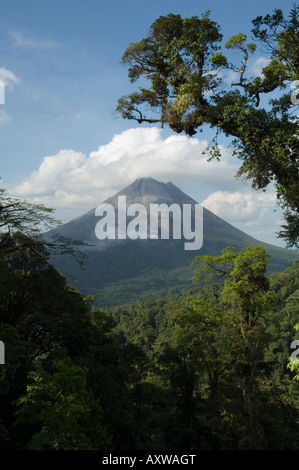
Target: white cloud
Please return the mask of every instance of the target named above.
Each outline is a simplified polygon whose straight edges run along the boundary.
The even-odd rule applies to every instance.
[[[217,191],[212,193],[203,201],[203,205],[212,212],[243,231],[258,239],[264,240],[277,245],[276,233],[281,229],[282,218],[281,220],[282,211],[276,205],[276,197],[274,188],[270,187],[267,192],[257,192],[248,187],[244,186],[241,191]]]
[[[270,63],[270,59],[266,57],[262,56],[261,57],[249,59],[248,64],[248,72],[251,74],[256,77],[264,75],[262,73],[263,68],[265,68]]]
[[[71,185],[73,172],[84,165],[86,158],[84,154],[70,150],[61,150],[55,156],[45,156],[37,171],[33,172],[28,178],[15,188],[16,194],[25,197],[32,197],[36,198],[41,197],[52,197],[57,195],[57,201],[59,204],[59,194],[68,189],[75,193],[77,189]]]
[[[256,211],[258,210],[258,206],[256,196],[250,193],[244,194],[244,192],[240,192],[216,191],[208,196],[203,203],[204,207],[205,207],[213,212],[217,215],[220,215],[225,219],[235,220],[236,222],[243,221],[256,216]]]
[[[62,219],[68,220],[93,208],[140,177],[151,177],[164,182],[171,181],[196,200],[220,217],[244,231],[259,239],[265,239],[275,243],[274,232],[279,230],[279,215],[272,217],[276,202],[275,192],[273,188],[265,193],[253,191],[250,186],[235,180],[234,175],[239,167],[227,149],[223,148],[221,161],[207,161],[207,156],[202,154],[208,143],[199,139],[176,135],[163,139],[161,130],[157,128],[137,128],[127,130],[115,136],[108,144],[99,146],[97,150],[91,152],[89,156],[73,150],[60,150],[56,155],[44,157],[38,169],[27,177],[23,182],[8,189],[10,194],[44,204],[49,207],[53,207],[70,215]]]
[[[26,48],[44,50],[52,49],[57,47],[58,43],[52,40],[45,39],[47,40],[38,39],[30,37],[26,37],[24,34],[19,31],[10,31],[9,35],[12,38],[13,42],[11,46],[13,48]]]
[[[10,89],[12,88],[12,84],[18,82],[18,78],[16,76],[13,72],[9,70],[4,68],[5,67],[0,67],[0,81],[2,81],[8,89]]]
[[[208,142],[177,135],[162,139],[161,132],[158,128],[139,128],[128,130],[114,136],[110,143],[101,146],[88,157],[82,153],[71,150],[62,150],[55,155],[44,157],[40,167],[22,182],[11,189],[15,195],[28,198],[32,197],[41,202],[50,202],[53,207],[74,207],[78,205],[85,208],[87,204],[97,204],[109,196],[131,183],[137,178],[150,176],[163,181],[172,181],[177,185],[181,180],[199,183],[204,186],[210,185],[215,188],[225,189],[231,185],[232,178],[238,167],[232,163],[231,155],[226,149],[222,149],[223,157],[220,162],[216,161],[207,162],[207,156],[203,154]]]
[[[248,78],[254,78],[263,76],[262,72],[264,67],[265,67],[270,63],[270,59],[263,56],[258,57],[249,58],[247,65],[246,76]],[[231,86],[232,83],[238,83],[240,79],[240,73],[235,71],[231,69],[221,69],[216,72],[216,76],[223,80],[226,85]],[[236,60],[236,67],[238,63]]]
[[[243,185],[239,190],[223,191],[219,190],[210,194],[204,201],[203,203],[206,208],[225,219],[229,219],[235,222],[242,222],[246,221],[247,224],[255,224],[261,216],[273,211],[276,206],[277,200],[274,186],[269,186],[266,192],[253,190],[251,187]]]

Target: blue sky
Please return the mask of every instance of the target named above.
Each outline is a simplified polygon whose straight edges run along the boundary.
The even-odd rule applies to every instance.
[[[131,121],[117,120],[113,114],[118,98],[132,90],[126,70],[120,63],[123,52],[130,42],[135,42],[146,36],[150,26],[157,17],[177,12],[183,16],[199,16],[207,10],[211,10],[211,18],[219,23],[225,40],[242,31],[250,36],[251,20],[257,16],[272,12],[275,7],[288,13],[294,1],[258,1],[244,2],[229,0],[190,1],[164,0],[157,1],[81,0],[11,0],[1,4],[0,25],[0,78],[5,80],[5,104],[0,104],[0,132],[1,178],[12,194],[41,202],[56,208],[58,217],[66,220],[83,213],[131,182],[137,176],[152,176],[165,182],[170,180],[200,202],[206,201],[208,207],[234,225],[261,240],[283,245],[275,236],[281,216],[279,212],[273,212],[273,191],[259,197],[247,187],[233,179],[233,171],[237,168],[236,163],[224,149],[225,156],[223,165],[208,167],[202,159],[200,165],[193,161],[193,151],[200,152],[203,147],[201,141],[211,136],[199,133],[193,142],[181,136],[176,140],[171,132],[154,128],[140,128]],[[164,163],[153,157],[152,165],[147,164],[152,154],[166,156]],[[181,156],[167,157],[169,152],[181,148]],[[264,54],[260,51],[261,61]]]

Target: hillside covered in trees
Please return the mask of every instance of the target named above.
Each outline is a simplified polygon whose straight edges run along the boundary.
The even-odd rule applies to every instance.
[[[0,189],[0,340],[5,352],[0,365],[0,450],[163,450],[167,451],[236,450],[299,450],[299,364],[297,360],[299,336],[299,260],[277,273],[268,274],[269,254],[264,246],[254,245],[243,247],[226,246],[217,254],[206,253],[194,259],[192,288],[184,292],[173,292],[169,297],[100,308],[95,307],[93,296],[85,296],[69,283],[51,263],[52,256],[71,255],[81,264],[80,244],[60,235],[51,240],[42,239],[40,234],[56,225],[50,210],[41,205],[30,204],[8,196]],[[248,60],[256,48],[241,32],[226,43],[226,50],[242,53],[241,65],[235,66],[218,46],[222,38],[218,25],[206,15],[184,19],[177,15],[162,16],[152,25],[148,37],[127,47],[122,62],[129,67],[129,77],[133,83],[139,78],[148,79],[152,85],[119,99],[117,110],[124,118],[141,122],[168,124],[173,131],[191,136],[205,123],[216,131],[216,145],[211,149],[212,157],[220,158],[217,137],[219,132],[235,139],[233,146],[242,163],[239,175],[252,182],[253,188],[263,190],[273,182],[278,202],[285,213],[280,235],[290,247],[298,248],[298,122],[293,113],[295,105],[283,91],[286,83],[298,78],[298,50],[299,8],[295,5],[287,19],[280,10],[253,21],[253,36],[270,49],[270,59],[261,76],[254,79],[246,77]],[[240,81],[223,90],[217,71],[235,70]],[[262,108],[260,98],[270,94],[268,110]],[[273,100],[272,91],[281,93]],[[144,108],[152,112],[145,116]]]
[[[162,239],[163,224],[158,221],[159,239],[149,239],[98,239],[95,234],[95,227],[101,219],[95,215],[96,207],[84,214],[43,234],[43,239],[49,241],[64,237],[74,242],[77,238],[83,242],[84,264],[79,265],[71,254],[53,256],[50,261],[66,278],[68,282],[75,286],[82,294],[94,296],[94,305],[100,307],[113,306],[164,297],[168,297],[191,288],[193,269],[191,265],[196,254],[205,255],[217,255],[228,246],[234,246],[237,251],[253,245],[263,246],[270,257],[267,267],[267,273],[282,271],[298,258],[298,252],[262,242],[250,236],[203,207],[202,218],[202,229],[197,226],[197,237],[202,236],[202,245],[199,250],[185,250],[184,230],[181,226],[181,238],[173,238],[173,227],[176,216],[170,210],[165,222],[169,221],[169,239]],[[191,225],[195,228],[195,219],[194,208],[198,203],[172,183],[164,183],[148,177],[138,179],[102,203],[114,208],[116,229],[118,229],[118,196],[126,197],[127,210],[136,204],[141,204],[147,210],[147,226],[150,227],[150,214],[152,205],[159,205],[162,215],[163,207],[176,207],[183,214],[185,205],[191,206]],[[184,225],[182,219],[179,224]],[[133,217],[127,217],[129,221]]]
[[[204,256],[194,261],[195,280],[202,278],[208,280],[204,288],[195,286],[188,294],[108,309],[104,311],[94,308],[92,298],[86,298],[68,284],[59,272],[48,262],[51,250],[65,249],[65,245],[44,245],[28,233],[44,218],[44,208],[31,206],[3,197],[2,202],[2,224],[10,223],[15,229],[1,234],[0,245],[1,302],[0,307],[0,337],[5,345],[5,364],[0,366],[0,449],[34,450],[61,449],[144,450],[299,449],[299,408],[298,383],[289,367],[290,346],[296,335],[294,327],[298,319],[299,263],[295,261],[287,270],[269,277],[265,275],[268,258],[263,247],[249,247],[238,252],[229,246],[218,257]],[[220,276],[223,282],[214,282]]]

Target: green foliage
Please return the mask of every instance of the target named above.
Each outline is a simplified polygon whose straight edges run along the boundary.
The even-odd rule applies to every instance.
[[[298,219],[299,200],[298,195],[298,120],[294,118],[295,105],[291,100],[291,92],[283,93],[287,85],[298,78],[299,55],[298,50],[299,8],[296,4],[286,19],[281,10],[274,10],[274,14],[255,18],[252,31],[255,39],[267,48],[269,61],[262,71],[262,75],[253,78],[248,72],[248,59],[257,49],[257,43],[248,42],[245,34],[241,33],[231,37],[225,44],[225,54],[221,49],[222,36],[219,25],[209,18],[209,11],[201,17],[183,18],[179,15],[170,15],[158,18],[150,28],[148,37],[135,44],[130,44],[123,56],[122,61],[128,68],[129,76],[132,82],[142,78],[149,82],[150,88],[143,88],[119,99],[116,112],[126,119],[136,120],[140,124],[144,122],[166,124],[176,133],[184,132],[191,137],[206,124],[216,130],[216,143],[211,152],[216,158],[220,157],[217,137],[220,132],[232,139],[233,152],[243,162],[236,176],[251,180],[253,188],[263,190],[271,183],[275,185],[278,203],[283,208],[285,222],[279,236],[285,239],[289,247],[298,247],[299,224]],[[236,79],[228,85],[220,77],[219,70],[228,70],[235,72]],[[240,65],[229,62],[226,52],[241,52]],[[267,105],[261,105],[261,97],[263,102],[268,101]],[[278,98],[272,98],[275,91]]]
[[[121,345],[129,341],[139,345],[146,353],[149,361],[144,385],[152,384],[158,397],[163,389],[172,403],[161,399],[160,406],[161,419],[160,432],[166,449],[181,448],[179,442],[189,449],[298,449],[298,392],[287,370],[287,360],[293,335],[294,318],[298,318],[296,298],[296,288],[298,284],[298,262],[286,271],[266,278],[265,274],[268,257],[262,247],[251,247],[237,252],[229,246],[219,257],[204,256],[195,260],[196,277],[210,279],[221,277],[224,283],[209,284],[185,297],[160,301],[152,301],[112,310],[117,323],[115,331]],[[153,401],[142,395],[153,414]],[[165,432],[171,426],[172,432],[171,439]]]
[[[64,279],[47,261],[46,248],[39,242],[27,243],[27,237],[19,234],[13,236],[6,234],[0,238],[0,270],[2,281],[0,289],[0,313],[2,322],[15,326],[23,339],[28,343],[27,351],[28,355],[28,361],[31,362],[38,356],[58,349],[65,350],[71,355],[75,355],[84,347],[82,333],[86,324],[86,315],[90,308],[87,301],[73,288],[66,285]]]
[[[45,230],[52,227],[57,223],[56,219],[52,216],[53,210],[42,205],[30,203],[13,197],[10,197],[4,189],[0,188],[0,229],[5,229],[11,232],[21,231],[22,233],[32,237],[37,234],[41,234],[41,230]]]
[[[27,387],[27,393],[19,398],[18,403],[20,408],[17,412],[17,425],[24,420],[40,430],[33,435],[28,444],[28,450],[75,450],[108,449],[111,445],[105,429],[101,424],[102,412],[100,406],[86,387],[86,371],[72,363],[71,359],[67,358],[53,363],[54,369],[53,374],[49,374],[41,367],[37,367],[28,377],[33,381]]]
[[[130,44],[122,58],[123,63],[129,67],[129,77],[133,83],[143,76],[151,82],[151,89],[139,88],[139,92],[135,92],[127,97],[123,97],[119,100],[117,110],[125,119],[135,119],[140,123],[145,122],[156,123],[154,122],[168,123],[173,130],[177,132],[184,131],[191,135],[195,133],[195,128],[203,122],[201,115],[206,103],[202,98],[202,92],[213,89],[218,85],[218,80],[211,66],[210,60],[219,48],[218,44],[222,38],[217,24],[209,19],[209,11],[200,18],[196,17],[183,19],[178,15],[171,14],[165,17],[158,18],[151,27],[149,36],[136,44]],[[149,118],[143,115],[139,105],[146,102],[154,109],[161,113],[161,118]],[[202,104],[203,110],[197,109]]]
[[[85,297],[75,288],[67,284],[63,277],[48,261],[48,247],[39,240],[19,231],[0,236],[0,338],[5,344],[5,365],[0,366],[0,449],[41,450],[149,450],[294,449],[299,446],[297,381],[292,380],[295,370],[288,366],[289,351],[298,317],[299,262],[295,262],[286,271],[266,276],[269,257],[261,246],[253,246],[240,250],[228,247],[218,256],[203,255],[194,261],[196,283],[192,288],[167,299],[150,300],[103,310],[94,307],[92,297]],[[215,283],[202,284],[203,279],[215,280]],[[181,271],[175,271],[174,284]],[[174,34],[166,28],[165,34]]]

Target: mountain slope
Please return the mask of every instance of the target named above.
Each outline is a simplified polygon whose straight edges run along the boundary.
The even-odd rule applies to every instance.
[[[71,284],[75,285],[82,293],[95,295],[95,304],[99,306],[112,305],[170,295],[192,286],[191,278],[194,270],[190,265],[196,256],[206,254],[219,255],[222,249],[228,246],[233,246],[238,250],[251,245],[263,245],[271,258],[269,265],[269,272],[284,270],[294,259],[298,258],[298,253],[261,242],[240,231],[211,212],[203,208],[203,245],[199,251],[184,249],[184,239],[157,240],[143,239],[132,240],[128,238],[124,240],[100,240],[96,237],[95,228],[99,218],[95,214],[94,209],[46,234],[47,239],[56,233],[72,239],[79,239],[92,245],[83,249],[86,256],[86,261],[83,267],[78,266],[71,257],[53,258],[54,265],[64,273]],[[185,204],[190,204],[194,209],[195,201],[171,183],[162,183],[150,178],[141,178],[103,202],[114,207],[116,216],[116,231],[118,216],[118,196],[126,196],[127,206],[134,204],[143,204],[149,213],[151,204],[177,204],[181,207]]]

